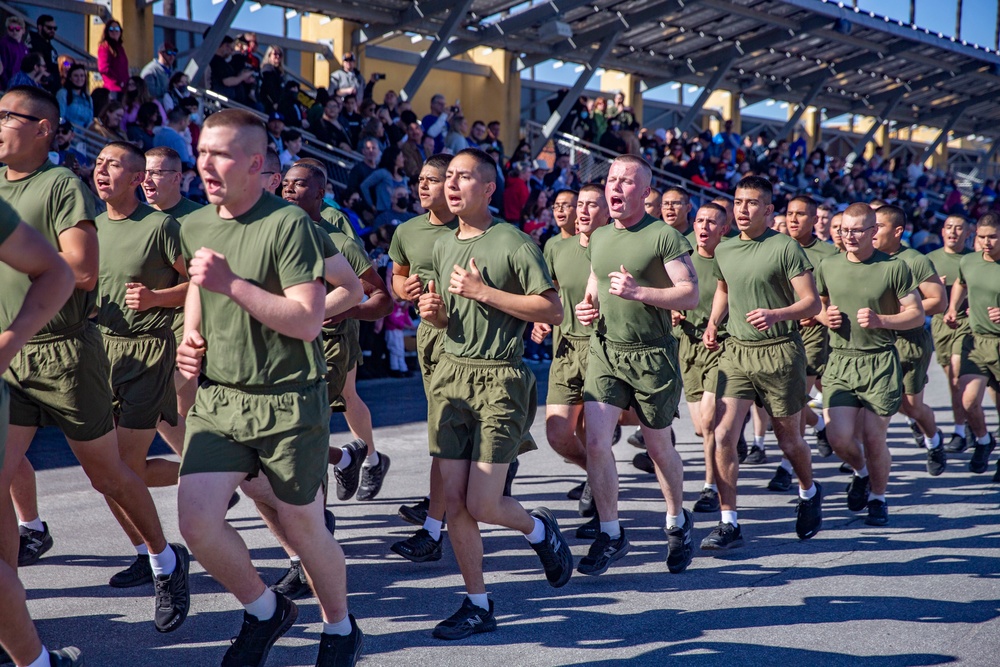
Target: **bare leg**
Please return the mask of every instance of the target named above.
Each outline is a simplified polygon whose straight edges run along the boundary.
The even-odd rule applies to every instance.
[[[35,660],[42,653],[42,644],[27,609],[25,591],[14,570],[4,562],[0,561],[0,644],[16,664],[26,665]]]
[[[862,412],[867,412],[858,408],[846,407],[832,407],[827,410],[829,418],[827,428],[827,438],[836,455],[855,470],[862,470],[865,465],[865,452],[862,443],[856,435],[856,426]]]
[[[739,434],[743,427],[745,417],[753,402],[749,400],[729,397],[722,397],[716,401],[716,424],[715,429],[716,455],[715,462],[721,509],[728,511],[737,511],[737,486],[739,471],[737,444]]]
[[[584,406],[586,422],[588,426],[586,463],[589,483],[592,490],[598,514],[604,522],[616,521],[618,517],[618,501],[619,483],[615,459],[611,445],[614,429],[622,412],[621,408],[598,402],[587,402]]]
[[[702,402],[692,402],[688,401],[687,404],[696,436],[704,436],[703,426],[704,420],[701,414],[702,406]]]
[[[788,417],[772,417],[775,436],[784,455],[790,462],[797,478],[801,489],[807,490],[812,487],[812,474],[811,453],[802,436],[801,421],[801,412]]]
[[[160,422],[157,429],[162,438],[178,456],[182,455],[185,435],[185,425],[184,420],[193,403],[197,389],[197,380],[184,378],[179,372],[174,371],[174,383],[177,399],[177,407],[179,418],[177,426],[171,426],[165,422]],[[148,485],[155,486],[153,483]]]
[[[556,453],[572,463],[586,470],[586,446],[578,435],[578,427],[581,421],[583,410],[583,405],[566,405],[548,404],[546,408],[546,433],[549,444]]]
[[[878,416],[870,411],[864,409],[862,416],[864,426],[863,433],[864,451],[869,473],[871,494],[884,495],[887,489],[891,464],[891,454],[886,444],[886,435],[890,418]]]
[[[933,437],[937,431],[937,426],[933,410],[924,403],[923,398],[924,391],[922,391],[917,394],[911,395],[905,393],[900,412],[916,421],[923,434],[928,437]]]
[[[660,488],[665,500],[668,515],[678,516],[682,513],[683,487],[683,463],[675,448],[672,429],[668,427],[663,429],[652,429],[642,425],[642,430],[649,454],[655,465],[655,469]]]
[[[152,429],[141,430],[117,427],[118,448],[121,458],[132,471],[141,476],[146,470],[146,456],[156,431]],[[124,510],[110,498],[105,496],[109,508],[134,547],[143,543],[141,535],[128,518]]]
[[[704,392],[698,411],[701,422],[701,427],[706,470],[705,475],[705,485],[713,485],[717,484],[716,462],[715,414],[716,410],[716,394],[708,392]]]
[[[987,433],[987,424],[982,406],[986,387],[986,378],[979,375],[967,375],[960,376],[959,381],[960,389],[969,427],[977,439],[984,437]]]
[[[471,465],[470,461],[441,459],[440,468],[444,484],[447,513],[449,520],[449,536],[468,594],[482,594],[486,592],[483,574],[483,544],[477,521],[468,511],[466,500]]]
[[[18,518],[24,522],[34,521],[39,518],[37,498],[37,490],[35,470],[26,456],[22,456],[20,464],[16,469],[12,483],[10,493]]]
[[[960,355],[953,355],[950,360],[950,364],[944,367],[945,372],[948,379],[954,422],[956,426],[965,424],[967,420],[965,409],[962,402],[962,396],[959,384],[959,367],[961,359]]]
[[[37,429],[32,427],[9,425],[5,455],[0,468],[0,556],[16,573],[19,544],[19,537],[11,492],[12,481],[23,460]]]
[[[366,443],[369,455],[373,454],[376,450],[373,438],[372,420],[370,410],[357,393],[356,386],[357,365],[348,372],[342,395],[346,405],[346,409],[344,414],[346,422],[355,438],[359,438]]]

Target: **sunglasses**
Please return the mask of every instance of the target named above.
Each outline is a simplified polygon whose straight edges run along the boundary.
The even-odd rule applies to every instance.
[[[171,56],[175,56],[179,53],[175,50],[169,50],[167,51],[163,51],[164,55]]]
[[[21,27],[16,25],[12,25],[7,27],[8,31],[15,32],[21,32],[22,28]]]
[[[121,32],[122,29],[120,27],[114,26],[107,29],[110,32]]]

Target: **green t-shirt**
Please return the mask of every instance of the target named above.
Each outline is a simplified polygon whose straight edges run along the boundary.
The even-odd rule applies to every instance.
[[[575,306],[584,299],[590,274],[590,265],[587,259],[587,249],[580,245],[581,236],[577,235],[567,238],[553,237],[546,243],[543,254],[550,276],[557,286],[563,307],[564,315],[562,324],[554,328],[553,337],[553,345],[557,348],[559,342],[558,337],[564,335],[580,337],[589,337],[591,333],[590,327],[585,327],[575,318]]]
[[[397,227],[390,244],[389,257],[395,264],[409,267],[409,275],[418,275],[425,287],[429,279],[436,279],[439,286],[442,282],[433,275],[433,246],[441,237],[450,235],[459,227],[457,218],[442,225],[434,225],[430,223],[429,214],[424,214],[410,219]]]
[[[468,270],[469,260],[473,257],[486,285],[509,293],[521,295],[537,295],[555,289],[540,250],[529,236],[503,220],[495,218],[484,233],[470,239],[459,239],[457,232],[443,237],[434,245],[433,256],[434,274],[441,276],[441,288],[437,289],[444,302],[443,309],[448,321],[444,352],[461,357],[515,361],[523,357],[523,338],[526,322],[497,309],[448,292],[447,285],[455,264]]]
[[[759,331],[746,321],[746,314],[758,308],[771,309],[788,308],[797,298],[791,283],[792,279],[814,268],[798,241],[771,229],[766,229],[759,237],[748,240],[737,237],[719,245],[716,251],[716,279],[727,282],[729,306],[728,332],[738,340],[753,341],[772,339],[787,335],[798,327],[797,322],[787,321],[779,322],[765,331]]]
[[[246,213],[233,219],[220,218],[215,206],[207,206],[189,216],[181,229],[181,249],[188,263],[196,251],[204,247],[223,254],[234,274],[273,294],[282,295],[285,288],[322,279],[324,275],[323,259],[312,222],[303,210],[269,193],[263,193],[257,203]],[[206,341],[204,372],[210,380],[226,384],[271,387],[278,384],[313,381],[324,377],[326,369],[320,337],[310,342],[285,336],[265,326],[229,298],[200,288],[201,308],[201,333]]]
[[[98,313],[97,322],[103,331],[122,336],[142,334],[170,327],[174,318],[175,308],[153,308],[142,311],[131,310],[125,306],[126,283],[137,282],[152,290],[160,290],[176,286],[181,280],[173,266],[180,254],[180,226],[173,217],[141,203],[130,216],[122,220],[111,220],[106,212],[99,214],[96,219],[100,250],[100,270],[97,289]]]
[[[321,230],[320,237],[325,236],[335,251],[343,255],[348,261],[358,278],[372,267],[370,259],[360,244],[339,230],[327,225],[317,222],[316,227]],[[348,334],[354,330],[358,330],[357,323],[351,319],[343,320],[332,326],[324,326],[323,331],[324,336],[330,337]]]
[[[905,261],[913,276],[915,286],[920,284],[938,275],[927,256],[911,248],[903,247],[892,256]],[[923,331],[924,327],[922,326],[911,329],[897,332],[899,336],[912,342],[919,344],[925,335]]]
[[[614,224],[609,224],[594,231],[587,251],[598,282],[598,303],[600,314],[598,329],[609,341],[625,343],[643,343],[655,341],[672,334],[670,311],[609,294],[611,272],[619,271],[622,264],[631,273],[639,286],[661,289],[673,286],[664,265],[691,252],[691,246],[677,230],[646,214],[640,221],[628,228],[619,228]]]
[[[0,245],[2,245],[13,233],[17,228],[20,220],[18,215],[11,206],[0,198]]]
[[[346,235],[363,247],[363,243],[355,230],[348,217],[342,212],[336,208],[324,202],[321,206],[320,214],[322,219],[330,225]]]
[[[883,252],[877,250],[865,262],[851,262],[845,253],[839,253],[824,260],[817,268],[815,274],[818,292],[829,298],[830,304],[838,307],[844,320],[840,328],[830,330],[830,348],[868,351],[883,350],[893,345],[896,338],[896,331],[888,329],[866,329],[857,325],[857,312],[863,308],[870,308],[878,314],[894,315],[900,312],[899,301],[915,289],[917,285],[907,265]]]
[[[968,288],[969,317],[973,333],[1000,336],[1000,325],[991,321],[988,316],[988,307],[1000,307],[1000,263],[985,260],[983,253],[970,253],[962,258],[956,279]]]
[[[813,267],[817,268],[825,258],[838,254],[836,248],[829,244],[823,242],[814,236],[812,240],[809,244],[801,246]],[[827,335],[827,329],[818,323],[814,326],[801,328],[801,333],[803,342],[807,347],[812,344],[825,346],[825,339]]]
[[[935,271],[943,279],[950,299],[951,290],[958,277],[960,263],[963,257],[974,252],[965,247],[958,253],[946,252],[944,248],[940,248],[927,254],[927,259],[931,261]],[[957,318],[960,322],[969,319],[966,310],[967,301],[956,307]],[[937,320],[943,319],[944,313],[935,314],[932,319]]]
[[[714,297],[717,290],[717,279],[715,275],[715,257],[705,257],[695,248],[691,255],[691,260],[697,274],[699,283],[699,302],[696,308],[685,312],[686,322],[695,329],[692,329],[682,323],[681,328],[695,334],[703,332],[710,318]],[[725,331],[725,323],[718,328],[721,336]]]
[[[168,209],[161,211],[173,217],[178,223],[183,225],[188,215],[201,209],[204,206],[184,197],[181,197],[178,203]]]
[[[81,180],[69,170],[47,162],[26,178],[15,181],[7,180],[7,166],[0,167],[0,197],[14,209],[19,219],[40,232],[53,247],[59,248],[59,235],[82,221],[94,221],[95,213],[92,197]],[[31,283],[29,277],[1,263],[0,265],[0,330],[6,329],[17,315]],[[41,329],[40,334],[56,332],[84,322],[92,312],[94,305],[94,292],[76,289],[59,312]]]

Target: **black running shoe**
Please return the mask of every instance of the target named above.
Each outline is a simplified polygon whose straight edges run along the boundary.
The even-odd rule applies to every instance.
[[[512,497],[512,485],[519,469],[519,461],[516,457],[509,465],[506,476],[503,494],[504,497]]]
[[[0,647],[0,665],[13,664],[13,660],[5,651],[1,645]]]
[[[710,488],[703,488],[700,496],[693,507],[693,511],[699,513],[718,512],[721,508],[718,492]]]
[[[764,448],[758,446],[755,444],[751,445],[746,457],[743,462],[749,465],[759,465],[768,463]]]
[[[148,554],[136,555],[136,558],[130,566],[112,576],[109,582],[110,586],[116,588],[130,588],[145,585],[153,582],[153,574]]]
[[[336,523],[336,519],[334,514],[328,509],[324,509],[324,524],[331,536],[335,535]]]
[[[345,636],[322,633],[316,667],[354,667],[363,650],[364,642],[364,634],[358,626],[353,615],[348,615],[351,626],[351,633]]]
[[[646,449],[646,447],[643,434],[642,435],[641,429],[637,428],[634,433],[627,438],[627,442],[635,447],[642,449]]]
[[[693,519],[691,513],[686,510],[682,510],[685,521],[683,528],[674,526],[666,530],[668,551],[666,561],[668,571],[675,574],[683,572],[688,566],[692,560],[693,550],[691,534]]]
[[[989,464],[989,457],[995,447],[996,441],[993,434],[989,434],[989,441],[986,445],[975,444],[973,454],[969,464],[970,471],[977,474],[981,474],[987,471]]]
[[[384,453],[379,453],[379,459],[378,463],[372,466],[362,466],[361,481],[356,498],[360,501],[373,501],[381,490],[385,476],[390,468],[391,462],[390,457]]]
[[[277,581],[270,587],[272,591],[284,596],[290,600],[295,600],[307,597],[313,594],[300,561],[291,561],[289,567]]]
[[[164,575],[154,576],[155,604],[154,623],[157,631],[163,633],[171,632],[179,628],[185,620],[190,608],[189,576],[190,558],[189,551],[181,544],[169,544],[175,553],[176,563],[174,570],[170,575]]]
[[[620,536],[613,540],[607,533],[601,532],[590,547],[587,555],[579,561],[578,571],[582,574],[596,576],[606,571],[611,564],[628,553],[630,546],[624,527],[622,527]]]
[[[568,491],[566,495],[567,499],[574,500],[580,500],[584,489],[588,482],[584,481],[573,487]]]
[[[937,447],[927,450],[927,458],[926,465],[928,474],[932,476],[939,476],[945,471],[947,463],[947,455],[943,444]]]
[[[884,526],[888,524],[888,514],[887,503],[881,500],[873,499],[867,503],[868,515],[865,521],[865,525],[878,526]]]
[[[913,421],[909,426],[916,446],[920,448],[924,447],[924,435],[921,429],[917,423]]]
[[[18,566],[27,566],[37,563],[40,558],[53,547],[53,540],[46,522],[43,522],[43,531],[38,531],[19,525],[19,539]]]
[[[819,483],[814,482],[816,490],[815,494],[812,498],[807,500],[800,497],[798,501],[797,508],[796,533],[801,540],[806,540],[816,535],[820,530],[822,526],[822,488]]]
[[[700,547],[703,550],[726,550],[742,547],[744,543],[740,526],[720,521],[716,528],[707,536],[702,541]]]
[[[816,440],[817,452],[821,457],[826,458],[833,454],[833,450],[826,436],[826,429],[825,428],[815,431]]]
[[[840,464],[838,469],[841,473],[853,475],[854,471],[850,465],[845,462]]]
[[[262,621],[245,612],[242,626],[239,635],[232,640],[232,644],[223,658],[222,667],[263,667],[273,644],[293,626],[298,614],[298,609],[294,603],[278,593],[276,610],[272,618]]]
[[[998,459],[997,464],[997,470],[994,474],[992,481],[994,483],[1000,483],[1000,459]]]
[[[594,516],[596,513],[596,504],[593,497],[593,493],[589,483],[585,483],[584,489],[578,502],[578,514],[583,518]]]
[[[945,450],[949,453],[960,453],[965,451],[969,446],[969,442],[967,438],[954,433],[948,443],[944,444]]]
[[[434,540],[426,529],[421,528],[412,536],[405,540],[394,543],[390,546],[390,550],[412,562],[418,563],[441,560],[442,556],[442,546],[443,536]]]
[[[403,505],[398,508],[398,516],[405,521],[414,525],[422,526],[426,520],[429,508],[430,501],[429,497],[425,497],[417,503],[413,505]]]
[[[612,446],[616,445],[620,441],[622,434],[622,430],[620,424],[616,424],[613,434],[612,441]]]
[[[655,473],[655,467],[650,455],[646,452],[639,452],[633,459],[633,466],[641,471],[649,473]]]
[[[767,488],[771,491],[782,492],[788,491],[790,489],[792,482],[792,475],[784,467],[780,466],[776,470],[773,477],[768,484]]]
[[[456,640],[463,639],[475,634],[495,631],[497,626],[494,614],[494,602],[490,599],[488,611],[476,606],[466,597],[460,609],[454,614],[437,625],[434,629],[432,634],[436,638],[444,640]]]
[[[361,439],[356,439],[345,446],[351,456],[351,462],[345,469],[341,470],[335,466],[334,473],[337,484],[337,496],[339,500],[344,501],[351,499],[358,490],[363,463],[367,454],[367,445]]]
[[[543,507],[539,507],[530,512],[531,516],[540,520],[545,525],[545,537],[541,542],[531,545],[539,557],[549,583],[553,588],[559,588],[566,584],[570,578],[573,570],[573,557],[568,544],[563,537],[557,522],[551,511]]]
[[[745,462],[748,455],[748,444],[742,430],[741,429],[738,440],[737,445],[738,462],[742,464]]]
[[[850,511],[857,512],[864,510],[868,503],[868,497],[870,489],[870,480],[869,476],[861,477],[854,475],[846,488],[847,496],[847,506]]]
[[[49,651],[49,663],[50,667],[82,667],[84,664],[82,653],[77,647],[67,647],[62,649],[54,650]]]
[[[240,501],[241,497],[238,492],[234,491],[228,503],[227,511],[235,507]]]
[[[575,534],[577,539],[596,540],[600,532],[600,521],[599,516],[596,514],[588,521],[577,528]]]

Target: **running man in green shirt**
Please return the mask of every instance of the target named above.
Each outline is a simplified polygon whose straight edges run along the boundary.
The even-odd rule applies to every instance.
[[[458,227],[458,220],[449,209],[445,193],[445,177],[452,155],[438,154],[428,158],[422,167],[418,179],[418,194],[421,206],[427,213],[408,220],[397,227],[390,244],[389,255],[393,263],[392,276],[393,291],[402,298],[415,304],[433,277],[433,248],[437,240],[454,232]],[[445,514],[445,495],[442,483],[439,458],[431,457],[429,495],[413,506],[401,506],[398,511],[400,517],[421,527],[414,535],[390,546],[392,551],[413,562],[437,561],[442,557],[442,533]],[[425,393],[430,401],[429,384],[432,373],[440,358],[445,332],[421,319],[416,336],[417,355]]]
[[[966,429],[966,417],[958,384],[961,361],[968,353],[973,343],[971,329],[965,304],[959,304],[955,309],[957,318],[951,327],[945,320],[944,313],[933,315],[931,326],[937,360],[945,372],[949,385],[954,423],[954,431],[948,442],[944,445],[947,452],[959,453],[967,449],[972,440]],[[958,277],[959,265],[964,256],[973,252],[965,246],[973,226],[960,215],[950,215],[944,221],[941,232],[943,247],[930,252],[927,256],[944,283],[948,294],[950,294]]]
[[[73,292],[74,282],[73,272],[43,235],[20,221],[17,214],[6,202],[0,201],[0,264],[9,270],[26,276],[30,283],[21,305],[11,321],[0,334],[0,373],[6,372],[11,361],[21,348],[26,343],[54,317]],[[50,652],[42,643],[27,610],[25,591],[14,568],[4,560],[0,558],[0,663],[12,661],[19,665],[53,665],[57,667],[73,667],[84,664],[80,651],[73,646]],[[2,464],[9,420],[10,395],[6,382],[0,378],[0,464]],[[7,516],[11,513],[9,493],[0,496],[0,505]],[[0,127],[9,121],[0,119]]]
[[[968,313],[974,345],[960,364],[959,386],[970,429],[975,439],[975,447],[969,466],[972,473],[981,474],[988,469],[989,457],[996,445],[995,436],[988,432],[982,404],[987,386],[1000,387],[1000,216],[991,212],[980,217],[976,227],[976,245],[980,250],[963,257],[952,289],[950,306],[944,321],[950,326],[957,326],[959,321],[958,309],[968,297]],[[1000,462],[992,481],[1000,483]]]
[[[260,174],[263,169],[267,130],[254,114],[238,110],[222,110],[206,119],[199,142],[198,167],[210,205],[190,216],[182,228],[181,241],[192,284],[185,305],[184,337],[178,351],[178,368],[189,378],[206,375],[189,415],[178,493],[178,513],[182,532],[203,567],[238,599],[245,609],[240,635],[226,653],[224,664],[262,664],[274,642],[290,628],[298,615],[295,603],[267,588],[254,568],[244,541],[224,519],[231,495],[248,476],[265,475],[274,493],[276,514],[289,544],[299,553],[324,620],[317,665],[353,665],[363,647],[363,634],[348,611],[346,573],[343,552],[324,524],[324,484],[327,473],[330,411],[324,379],[326,369],[320,336],[326,311],[325,266],[314,224],[303,211],[264,191]]]
[[[492,157],[477,149],[463,149],[451,161],[446,172],[446,197],[450,211],[459,218],[459,230],[436,241],[433,252],[433,278],[419,299],[420,315],[433,326],[447,330],[441,357],[431,377],[428,423],[430,453],[439,459],[449,523],[449,535],[468,593],[459,611],[434,627],[435,638],[453,640],[496,629],[493,601],[488,599],[483,572],[483,545],[478,522],[500,525],[523,533],[540,558],[550,586],[561,587],[569,580],[573,569],[572,555],[550,510],[540,507],[529,513],[514,498],[502,495],[508,468],[529,436],[537,402],[534,377],[524,363],[522,336],[527,322],[561,323],[563,311],[540,251],[530,237],[504,221],[492,218],[488,206],[496,185],[496,167]]]
[[[918,444],[926,447],[928,472],[933,475],[938,470],[943,471],[945,463],[942,434],[938,429],[934,412],[923,400],[924,390],[928,380],[927,374],[933,352],[933,342],[930,332],[921,324],[911,329],[900,331],[895,342],[903,372],[904,397],[900,412],[911,420],[911,429]],[[904,248],[900,240],[906,224],[906,215],[902,209],[893,205],[883,205],[876,210],[877,227],[874,242],[876,248],[907,263],[919,288],[925,314],[931,316],[944,312],[948,306],[948,298],[944,286],[933,265],[925,255],[911,248]]]
[[[810,450],[801,436],[801,413],[806,401],[806,355],[795,325],[800,320],[814,316],[822,309],[807,257],[798,242],[767,227],[768,220],[773,212],[771,183],[762,177],[748,176],[736,185],[734,208],[740,237],[719,245],[716,251],[716,275],[718,288],[703,339],[709,350],[719,349],[718,330],[727,315],[727,338],[719,364],[716,412],[716,460],[722,516],[717,528],[701,542],[702,549],[717,550],[742,546],[743,540],[737,514],[737,484],[739,468],[736,444],[747,413],[753,403],[761,404],[771,417],[777,442],[791,463],[799,484],[796,532],[800,539],[812,538],[822,526],[822,489],[813,482]]]
[[[676,417],[681,394],[681,379],[670,311],[691,309],[698,305],[698,280],[690,258],[690,244],[677,230],[646,214],[643,204],[653,175],[647,162],[636,156],[619,156],[610,166],[605,193],[613,223],[594,231],[588,249],[592,267],[584,300],[575,307],[576,318],[585,326],[593,326],[584,391],[588,478],[597,508],[600,532],[578,567],[581,574],[599,575],[628,552],[630,545],[618,515],[619,481],[612,446],[614,430],[623,411],[635,407],[647,450],[654,463],[666,503],[667,567],[673,573],[683,572],[691,561],[691,534],[693,518],[683,507],[683,463],[675,448],[671,424]]]
[[[692,229],[689,217],[692,207],[689,194],[684,188],[674,186],[666,189],[663,193],[661,201],[661,219],[667,224],[683,235],[688,235]]]
[[[848,509],[855,512],[867,509],[866,525],[881,526],[888,524],[888,508],[885,496],[889,480],[891,457],[886,441],[887,426],[902,402],[902,372],[894,342],[896,331],[907,330],[923,322],[923,310],[916,283],[906,263],[875,249],[873,239],[876,227],[876,214],[866,203],[854,203],[843,214],[841,233],[846,252],[823,260],[816,272],[818,288],[824,307],[817,319],[830,329],[831,352],[825,375],[824,406],[828,415],[828,437],[833,450],[855,471],[846,493]]]

